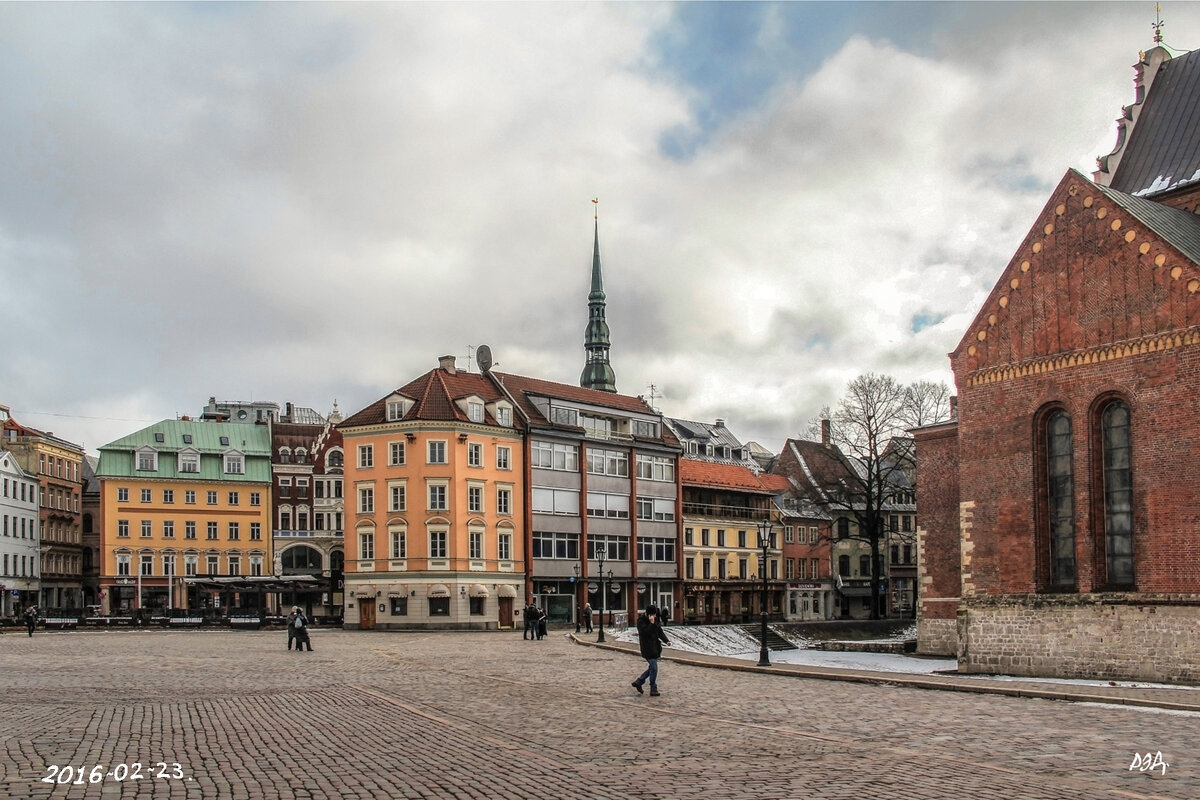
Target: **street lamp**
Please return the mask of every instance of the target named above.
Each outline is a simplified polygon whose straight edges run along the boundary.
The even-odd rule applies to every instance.
[[[760,652],[758,666],[771,666],[768,653],[767,642],[768,628],[767,605],[768,601],[767,576],[767,554],[771,536],[771,523],[769,519],[761,520],[758,527],[758,543],[762,552],[759,571],[762,577],[761,599],[760,603],[761,621]]]
[[[582,558],[581,563],[573,565],[573,570],[576,576],[576,627],[575,634],[581,633],[581,620],[583,605],[578,603],[578,598],[579,588],[584,578],[581,570]],[[586,599],[586,585],[584,585],[584,596]]]
[[[611,569],[606,573],[604,569],[605,560],[603,551],[600,551],[597,558],[599,566],[597,577],[599,581],[599,585],[601,600],[601,615],[598,630],[597,643],[605,643],[604,626],[604,619],[606,612],[606,607],[607,591],[614,575],[614,573]]]

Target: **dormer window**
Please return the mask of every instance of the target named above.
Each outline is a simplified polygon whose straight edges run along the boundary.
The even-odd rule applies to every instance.
[[[303,448],[297,448],[294,453],[295,457],[295,463],[300,464],[304,464],[306,461],[306,450]]]
[[[713,445],[709,444],[705,446],[705,454],[710,457],[714,455],[714,450]]]
[[[412,400],[399,395],[394,394],[387,399],[386,404],[386,420],[390,422],[402,420],[412,405]]]
[[[199,472],[200,460],[200,455],[198,451],[188,449],[180,451],[178,455],[178,472],[183,473],[195,474]]]
[[[658,423],[636,419],[631,421],[633,435],[642,438],[658,438]]]
[[[469,401],[467,405],[468,417],[472,422],[482,423],[484,419],[484,404],[481,402],[473,401]]]
[[[698,446],[697,442],[693,441],[688,441],[688,452],[693,455],[698,454]]]
[[[727,446],[722,446],[722,456],[727,459],[731,457],[731,448]]]
[[[291,457],[291,452],[289,448],[285,447],[281,447],[279,450],[279,463],[284,464],[290,463]]]
[[[245,474],[245,462],[243,453],[235,451],[229,451],[224,456],[224,474]]]
[[[193,443],[193,436],[190,434],[183,434],[182,439],[184,443],[189,445]]]
[[[512,427],[513,421],[512,408],[506,405],[498,405],[496,408],[496,417],[497,421],[501,426],[508,427]]]
[[[158,455],[157,451],[147,446],[136,451],[136,467],[138,471],[157,471],[157,459]]]
[[[156,443],[165,443],[165,434],[161,432],[156,432],[154,435],[154,439]]]
[[[551,423],[574,426],[579,426],[578,414],[575,409],[555,406],[551,410]]]

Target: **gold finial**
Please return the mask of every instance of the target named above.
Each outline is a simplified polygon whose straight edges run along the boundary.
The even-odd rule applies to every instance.
[[[598,198],[594,198],[592,201],[595,206],[594,213],[594,218],[598,220]]]
[[[1163,39],[1162,28],[1165,21],[1161,17],[1161,9],[1160,4],[1156,3],[1155,5],[1156,17],[1156,22],[1151,25],[1154,31],[1153,40],[1155,44],[1163,44]]]

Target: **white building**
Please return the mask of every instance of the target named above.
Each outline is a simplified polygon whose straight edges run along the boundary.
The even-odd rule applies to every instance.
[[[9,451],[0,448],[0,596],[0,617],[17,617],[27,604],[36,602],[40,579],[38,504],[38,480],[24,471]]]

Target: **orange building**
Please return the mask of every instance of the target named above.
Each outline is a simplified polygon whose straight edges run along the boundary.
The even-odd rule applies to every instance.
[[[208,579],[223,580],[270,575],[272,560],[270,528],[271,516],[270,432],[266,425],[198,422],[186,420],[166,420],[101,447],[97,476],[100,482],[100,528],[102,605],[106,614],[144,610],[163,613],[168,609],[190,609],[238,602],[238,595],[200,588],[197,584]],[[246,595],[240,601],[257,608],[263,598]]]
[[[347,418],[340,425],[345,455],[346,535],[344,628],[348,629],[503,628],[514,626],[515,606],[525,594],[523,429],[508,398],[485,376],[456,370],[454,356],[443,356],[434,369]]]

